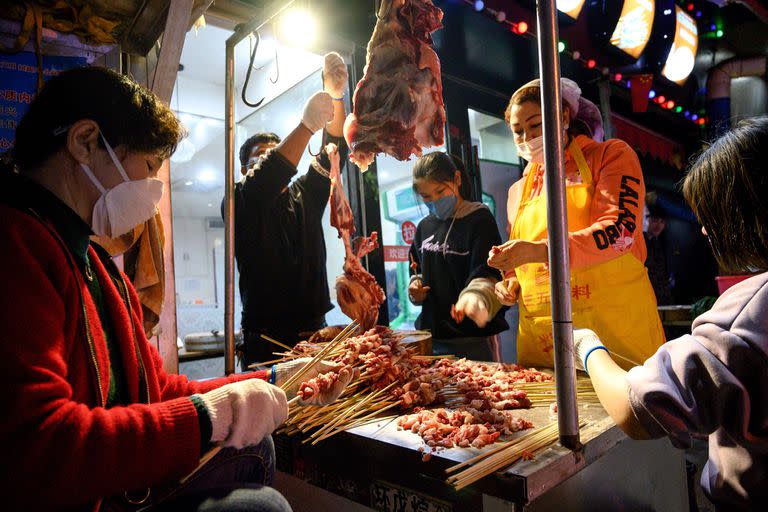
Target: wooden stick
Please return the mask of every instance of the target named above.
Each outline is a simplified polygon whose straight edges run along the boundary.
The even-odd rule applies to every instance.
[[[375,416],[386,410],[399,405],[399,401],[398,401],[374,412],[343,425],[334,427],[332,430],[316,440],[314,444],[329,438],[339,433],[358,426],[374,421],[379,420]],[[397,417],[396,415],[391,417]]]
[[[285,357],[278,359],[262,362],[253,363],[247,367],[250,369],[255,369],[259,366],[265,366],[283,362],[295,359],[300,356],[291,356],[289,357]]]
[[[297,396],[287,402],[289,407],[289,408],[299,403],[299,401],[301,397]]]
[[[364,405],[369,404],[373,399],[389,390],[394,385],[399,381],[393,381],[390,385],[373,393],[359,402],[342,414],[337,417],[312,435],[309,439],[315,439],[325,433],[343,420],[349,417],[349,415]],[[319,441],[314,441],[313,445]]]
[[[637,362],[633,360],[615,352],[609,352],[609,354],[620,359],[625,361],[635,366],[643,366],[642,363]]]
[[[293,348],[284,343],[280,342],[265,334],[260,334],[260,337],[276,345],[286,349],[289,351],[293,351]]]
[[[222,447],[220,445],[213,448],[201,457],[200,461],[197,467],[180,481],[180,483],[184,483],[194,475],[206,464],[216,455],[221,451]]]
[[[328,352],[338,344],[345,340],[350,333],[358,327],[357,321],[353,321],[326,346],[305,365],[281,386],[283,390],[288,389],[294,384],[302,378],[304,374],[321,360],[323,359]]]

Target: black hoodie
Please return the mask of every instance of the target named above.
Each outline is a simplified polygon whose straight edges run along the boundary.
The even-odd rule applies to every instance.
[[[502,242],[494,218],[486,206],[481,203],[464,201],[457,209],[454,216],[446,220],[441,220],[430,214],[419,223],[410,251],[411,258],[417,265],[417,270],[411,269],[411,274],[421,274],[423,284],[431,288],[422,306],[422,311],[416,322],[416,328],[430,330],[435,339],[447,339],[496,335],[509,327],[504,318],[505,308],[501,308],[484,328],[479,328],[471,319],[466,318],[458,325],[451,316],[451,306],[457,302],[460,294],[474,279],[483,278],[499,281],[501,277],[499,271],[488,266],[487,261],[489,250]],[[492,312],[496,307],[489,307]]]

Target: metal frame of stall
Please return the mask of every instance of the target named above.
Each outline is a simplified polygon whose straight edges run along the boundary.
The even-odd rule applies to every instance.
[[[246,23],[236,27],[233,34],[225,41],[225,210],[225,311],[224,315],[225,347],[225,374],[229,375],[235,372],[234,308],[235,300],[235,264],[234,221],[235,214],[233,193],[234,189],[235,155],[235,74],[234,70],[235,62],[235,46],[251,34],[261,28],[292,5],[296,0],[289,0],[283,3],[273,2],[266,13],[258,15]]]

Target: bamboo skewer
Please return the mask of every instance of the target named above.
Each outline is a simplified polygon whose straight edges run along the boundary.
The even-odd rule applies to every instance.
[[[369,395],[368,397],[364,398],[352,407],[347,409],[347,411],[336,418],[316,432],[308,439],[304,442],[318,437],[346,418],[356,410],[372,401],[372,400],[390,389],[398,381],[394,381],[388,386]],[[316,441],[311,444],[316,444]]]
[[[262,362],[253,363],[247,367],[250,369],[255,369],[261,366],[265,366],[279,363],[291,360],[296,359],[296,355],[291,357],[285,357],[278,359]]]
[[[559,435],[557,423],[553,422],[530,433],[506,443],[502,448],[497,448],[450,468],[446,472],[450,474],[468,465],[473,466],[447,478],[447,482],[459,490],[503,468],[507,467],[525,456],[532,456],[557,441]],[[579,427],[583,427],[587,422],[581,421]]]
[[[206,464],[216,455],[221,451],[222,447],[220,445],[213,448],[206,453],[202,456],[198,465],[195,469],[186,476],[180,480],[180,483],[184,483],[193,476]]]
[[[349,325],[321,350],[305,365],[281,386],[283,390],[288,389],[302,378],[307,372],[310,369],[325,357],[334,348],[348,337],[359,325],[356,320],[349,324]]]
[[[637,362],[629,358],[615,352],[609,352],[610,354],[611,355],[627,362],[635,366],[642,366],[642,363]]]
[[[289,351],[292,351],[292,347],[288,346],[288,345],[278,341],[271,337],[265,334],[260,334],[259,336],[264,339],[276,345]]]

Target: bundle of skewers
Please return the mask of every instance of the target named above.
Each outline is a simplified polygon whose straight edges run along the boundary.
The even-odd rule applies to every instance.
[[[427,404],[445,400],[439,393],[444,381],[430,374],[429,367],[436,358],[417,355],[417,347],[410,347],[402,342],[403,337],[384,327],[379,326],[358,334],[358,324],[354,322],[327,343],[300,342],[288,353],[281,353],[281,362],[300,357],[313,357],[310,361],[288,381],[281,385],[283,389],[295,388],[299,382],[297,397],[289,402],[290,408],[289,417],[281,431],[290,434],[302,433],[309,434],[304,441],[315,444],[337,433],[369,421],[378,420],[387,412],[414,404]],[[321,393],[333,383],[333,378],[327,373],[307,380],[303,380],[309,370],[320,361],[338,362],[340,367],[354,370],[356,376],[336,402],[325,406],[303,405],[315,393]]]
[[[557,423],[553,422],[545,426],[535,429],[525,435],[516,438],[510,441],[502,443],[490,450],[464,462],[451,467],[446,470],[448,477],[446,482],[452,485],[457,491],[472,484],[485,477],[510,466],[519,460],[531,460],[539,453],[548,448],[558,440],[559,433]],[[581,421],[578,428],[584,427],[587,422]]]
[[[549,407],[552,414],[556,412],[556,387],[551,374],[515,365],[476,362],[449,357],[419,355],[417,347],[404,344],[402,336],[381,325],[362,333],[354,321],[328,342],[301,342],[291,349],[277,354],[280,362],[302,357],[311,357],[310,361],[281,387],[286,390],[298,388],[297,396],[289,402],[289,417],[281,431],[289,435],[303,434],[305,443],[316,444],[346,430],[372,422],[396,420],[399,428],[421,436],[425,444],[424,460],[428,459],[431,451],[455,447],[479,448],[495,443],[494,448],[449,470],[448,483],[460,489],[521,459],[531,458],[558,440],[556,423],[541,427],[535,426],[518,415],[516,410],[537,407]],[[354,369],[355,377],[336,402],[323,406],[305,405],[313,395],[324,391],[335,382],[333,373],[324,373],[307,380],[307,372],[321,361],[338,362],[338,368]],[[599,404],[589,378],[578,378],[577,383],[577,401],[582,404]],[[438,405],[443,407],[428,409],[424,407]]]

